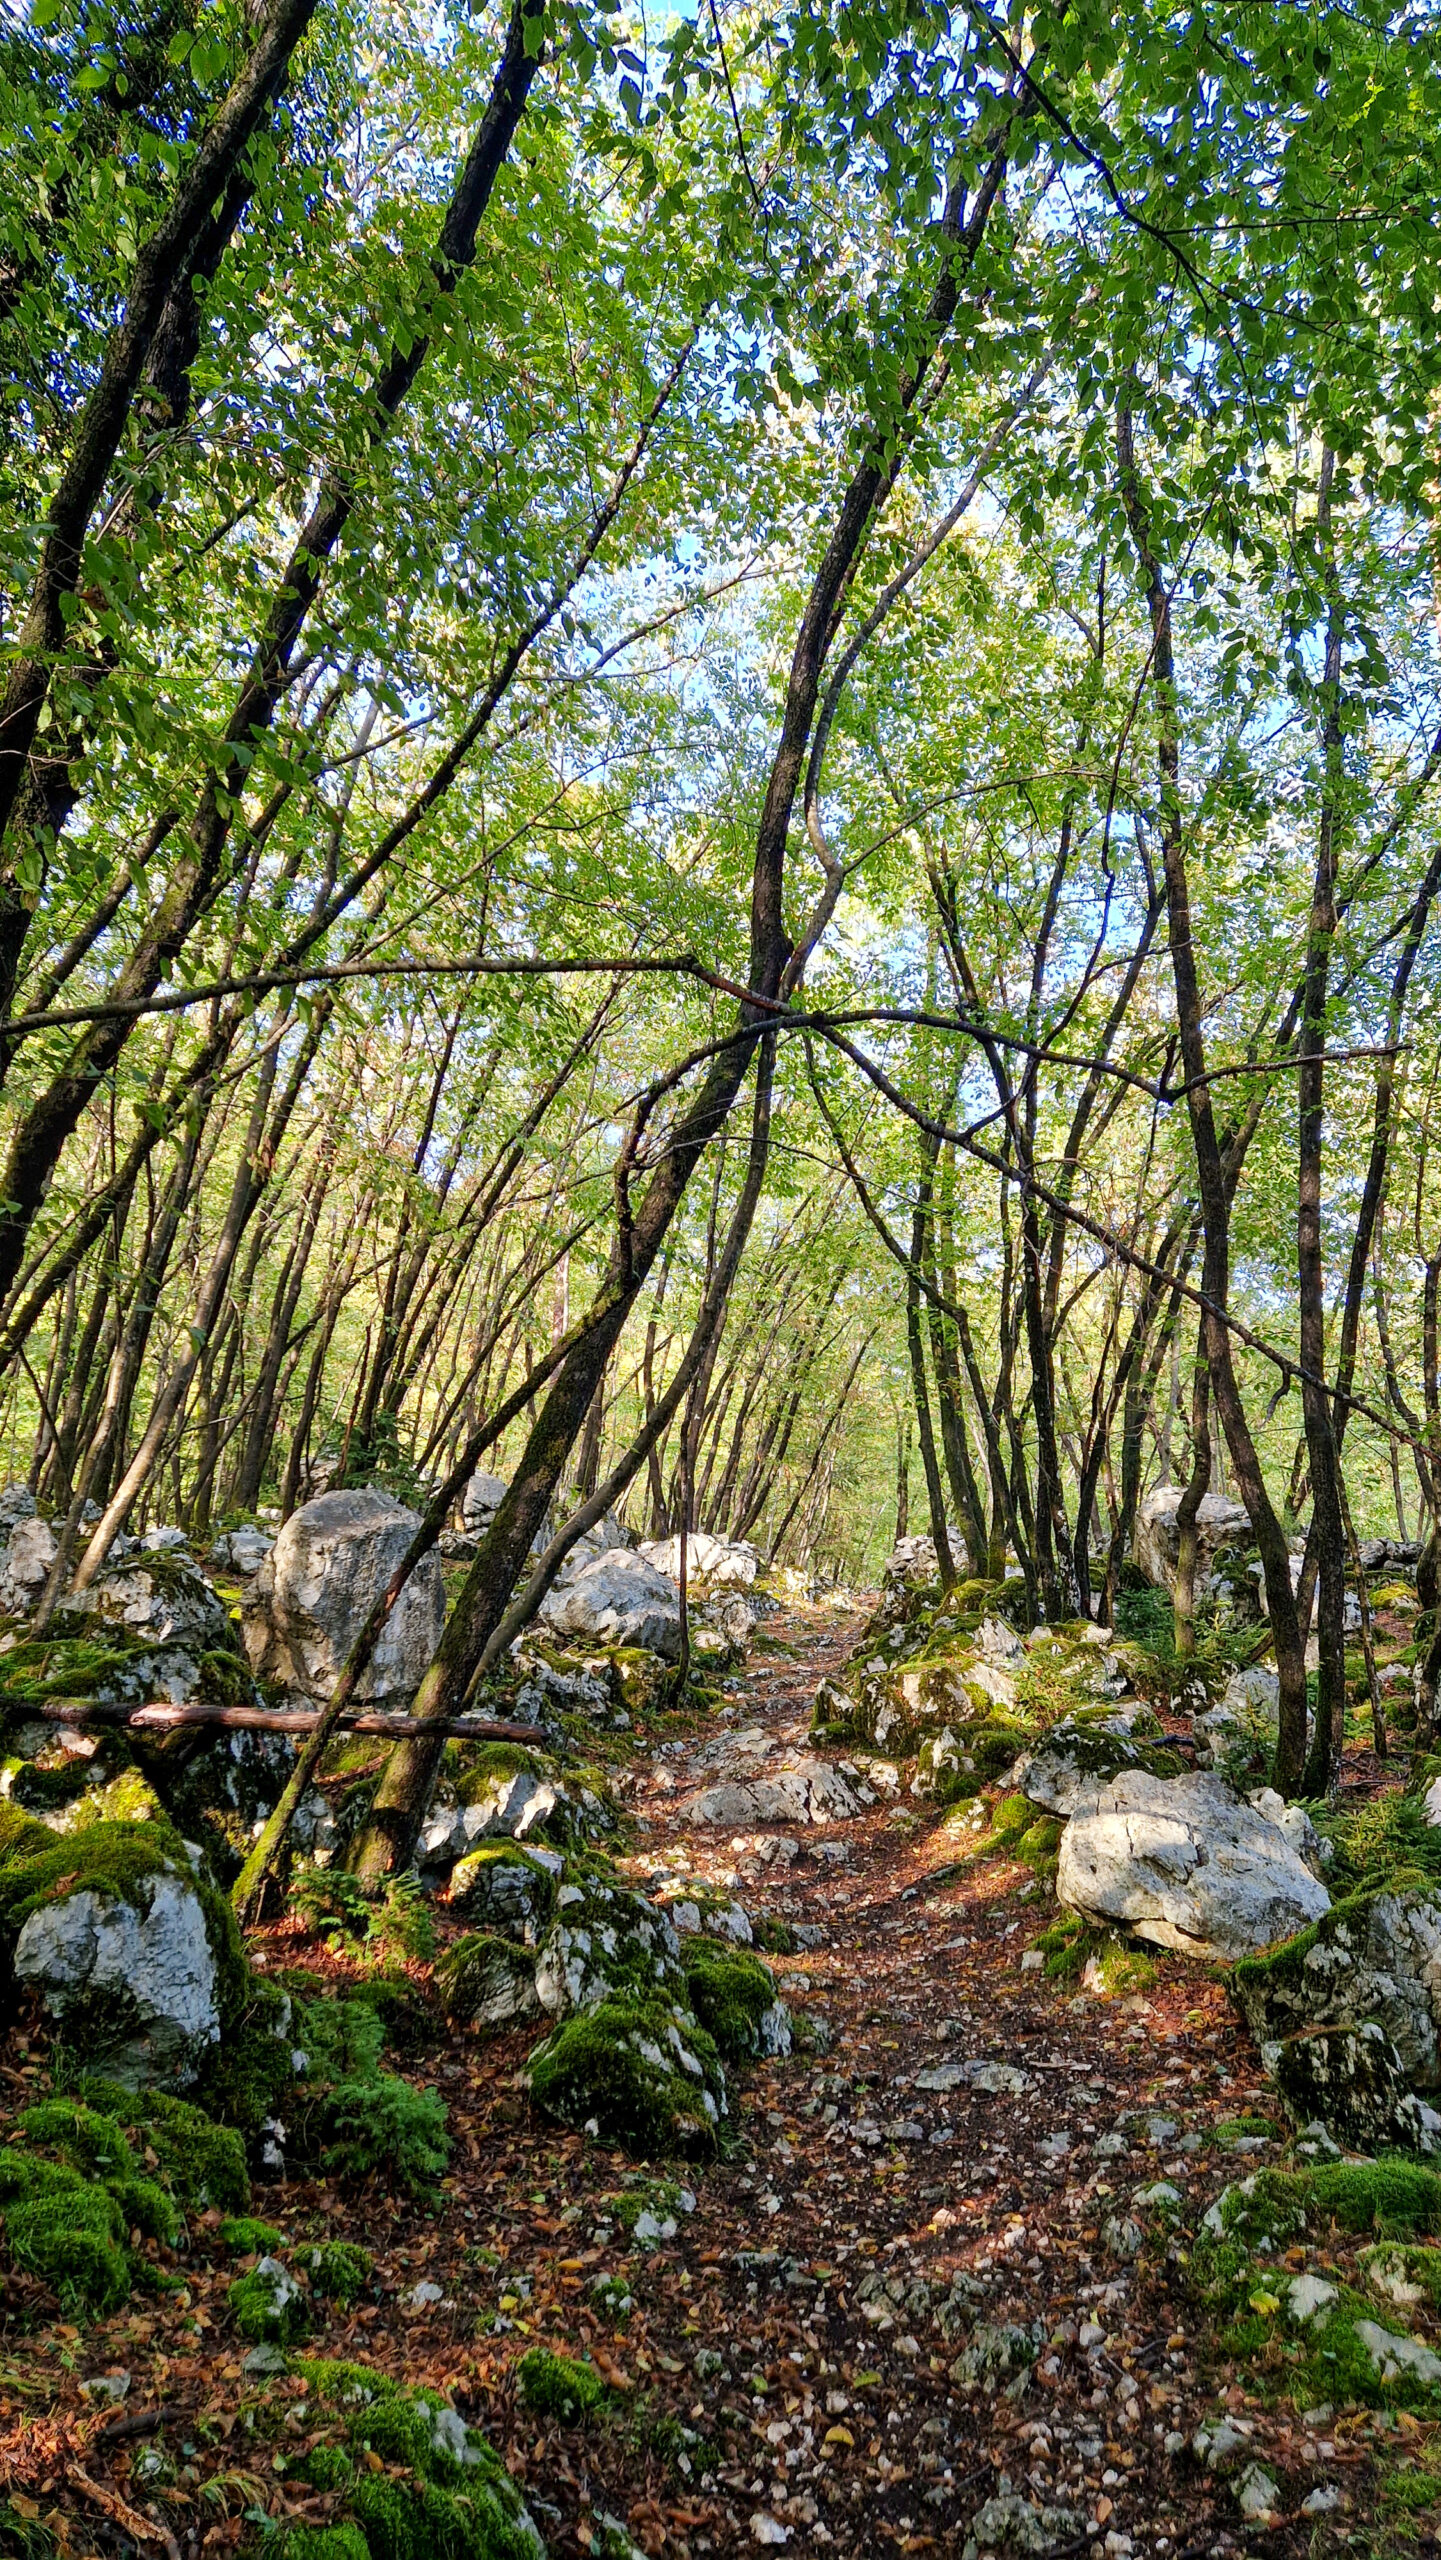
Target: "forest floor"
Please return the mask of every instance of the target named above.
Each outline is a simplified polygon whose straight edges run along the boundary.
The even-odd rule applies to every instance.
[[[371,2297],[316,2331],[310,2352],[363,2358],[405,2382],[439,2384],[506,2456],[556,2560],[605,2547],[604,2516],[619,2519],[645,2554],[962,2552],[981,2506],[1010,2492],[1078,2519],[1052,2546],[1094,2560],[1210,2560],[1258,2544],[1285,2554],[1358,2546],[1380,2555],[1435,2548],[1435,2514],[1387,2506],[1387,2482],[1439,2432],[1428,2423],[1362,2410],[1295,2412],[1209,2347],[1182,2270],[1155,2251],[1117,2259],[1104,2229],[1140,2185],[1165,2177],[1185,2196],[1189,2224],[1227,2181],[1276,2157],[1284,2131],[1253,2047],[1206,1967],[1165,1958],[1147,1989],[1112,1999],[1053,1984],[1022,1957],[1047,1915],[1027,1868],[966,1854],[974,1835],[905,1796],[823,1829],[773,1832],[779,1851],[686,1823],[684,1798],[714,1777],[721,1730],[729,1775],[806,1742],[811,1695],[855,1639],[855,1622],[800,1612],[771,1620],[718,1717],[670,1719],[635,1739],[626,1873],[639,1884],[665,1873],[732,1882],[754,1919],[781,1917],[803,1934],[802,1952],[772,1959],[786,1999],[830,2027],[831,2051],[757,2066],[740,2090],[738,2153],[714,2166],[649,2169],[533,2117],[519,2075],[532,2036],[452,2039],[399,2065],[438,2087],[450,2112],[452,2167],[434,2211],[309,2183],[258,2188],[254,2208],[301,2237],[350,2237],[376,2253]],[[18,2514],[44,2518],[67,2556],[247,2549],[260,2516],[322,2522],[332,2502],[286,2483],[286,2463],[305,2445],[304,2383],[249,2373],[224,2303],[231,2264],[196,2274],[192,2252],[184,2291],[82,2331],[59,2324],[0,2339],[0,2467]],[[1180,2442],[1220,2413],[1248,2428],[1289,2513],[1253,2528]],[[580,2425],[540,2424],[520,2404],[513,2367],[536,2343],[590,2358],[610,2386],[606,2406]],[[952,2379],[976,2321],[1041,2325],[1045,2342],[1028,2378]],[[134,2468],[158,2409],[179,2476],[158,2492]],[[107,2420],[83,2394],[87,2378],[126,2373],[125,2399]],[[256,1942],[275,1964],[327,1959],[284,1929]],[[639,2195],[661,2232],[647,2247],[626,2234]],[[9,2073],[5,2100],[22,2104],[44,2076],[28,2066]],[[946,2065],[1000,2064],[989,2093]],[[961,2311],[949,2340],[935,2317],[960,2278]],[[633,2304],[621,2318],[595,2298],[602,2277]],[[1298,2512],[1317,2488],[1327,2512]]]

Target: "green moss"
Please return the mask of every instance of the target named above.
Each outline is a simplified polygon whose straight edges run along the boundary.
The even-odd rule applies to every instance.
[[[1211,2129],[1211,2140],[1224,2147],[1248,2139],[1258,2137],[1274,2140],[1278,2138],[1278,2127],[1272,2120],[1258,2115],[1248,2114],[1218,2122]]]
[[[1046,1816],[1032,1822],[1016,1841],[1014,1854],[1019,1861],[1030,1866],[1038,1872],[1054,1869],[1064,1825],[1054,1817]]]
[[[374,2274],[374,2259],[364,2247],[342,2241],[331,2241],[303,2247],[294,2253],[293,2262],[308,2274],[313,2292],[347,2307],[358,2300]]]
[[[1404,2313],[1417,2308],[1441,2312],[1441,2249],[1385,2241],[1361,2251],[1358,2263],[1368,2287],[1380,2301],[1400,2307]]]
[[[0,2153],[0,2205],[7,2249],[16,2266],[41,2278],[54,2289],[67,2316],[104,2315],[118,2308],[130,2292],[131,2266],[124,2244],[126,2227],[120,2202],[110,2189],[71,2166],[12,2148]]]
[[[349,2360],[301,2355],[290,2359],[290,2370],[303,2378],[324,2405],[340,2408],[360,2406],[393,2395],[398,2387],[383,2371]]]
[[[248,2216],[232,2216],[222,2220],[215,2232],[215,2239],[220,2246],[238,2255],[271,2253],[284,2245],[284,2235],[279,2228],[259,2219]]]
[[[243,2336],[258,2342],[288,2345],[302,2337],[308,2329],[311,2315],[307,2299],[288,2272],[274,2258],[265,2258],[251,2271],[233,2280],[227,2291],[232,2318]]]
[[[371,2560],[371,2548],[359,2524],[352,2519],[319,2526],[289,2525],[282,2530],[276,2546],[277,2560]]]
[[[313,2487],[327,2493],[342,2491],[352,2486],[356,2476],[355,2465],[345,2448],[336,2444],[314,2445],[296,2470]]]
[[[574,2425],[588,2416],[607,2400],[607,2387],[594,2368],[562,2354],[538,2347],[528,2350],[520,2359],[515,2373],[523,2406],[536,2415]]]
[[[1043,1974],[1047,1980],[1058,1983],[1078,1981],[1083,1972],[1094,1942],[1093,1934],[1076,1914],[1064,1913],[1031,1943],[1043,1956]]]
[[[1095,1944],[1087,1960],[1087,1966],[1094,1962],[1096,1970],[1096,1987],[1104,1997],[1116,1999],[1138,1995],[1153,1988],[1159,1975],[1155,1959],[1140,1950],[1133,1942],[1109,1934]]]
[[[703,2156],[714,2151],[726,2104],[724,2072],[712,2038],[662,2000],[639,2002],[609,2000],[566,2021],[530,2055],[531,2098],[542,2112],[577,2127],[593,2126],[601,2139],[613,2141],[639,2158],[672,2151]]]
[[[80,2084],[88,2104],[142,2135],[159,2162],[159,2173],[187,2212],[215,2208],[223,2212],[243,2212],[249,2204],[249,2183],[243,2142],[235,2129],[217,2124],[205,2111],[189,2102],[152,2090],[133,2092],[90,2078]]]
[[[768,1953],[789,1954],[795,1952],[797,1943],[794,1928],[791,1923],[776,1915],[765,1914],[756,1919],[753,1925],[754,1942]]]
[[[990,1823],[992,1839],[996,1842],[1019,1841],[1035,1822],[1035,1811],[1027,1798],[1019,1793],[1000,1797],[991,1809]]]
[[[725,2061],[733,2063],[756,2058],[774,2044],[766,2023],[777,2004],[775,1977],[754,1955],[695,1934],[682,1940],[682,1960],[691,2006]]]

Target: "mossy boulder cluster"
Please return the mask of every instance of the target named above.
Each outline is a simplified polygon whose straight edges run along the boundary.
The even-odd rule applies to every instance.
[[[337,2503],[332,2522],[284,2527],[276,2546],[277,2560],[526,2560],[544,2560],[544,2543],[513,2480],[491,2446],[438,2391],[401,2389],[380,2372],[360,2365],[296,2356],[289,2367],[311,2387],[302,2409],[311,2443],[287,2468],[287,2478],[302,2490],[327,2492]]]
[[[1325,2402],[1441,2411],[1441,2337],[1436,2330],[1441,2287],[1441,2175],[1401,2161],[1352,2163],[1337,2161],[1313,2167],[1264,2171],[1223,2191],[1203,2219],[1190,2254],[1190,2278],[1228,2353],[1260,2365],[1299,2407]],[[1354,2283],[1336,2272],[1334,2242],[1337,2235],[1369,2241],[1354,2259]],[[1327,2272],[1306,2263],[1312,2254],[1327,2256]]]
[[[700,1927],[683,1937],[662,1908],[588,1861],[566,1870],[559,1880],[515,1851],[492,1855],[488,1870],[463,1880],[467,1902],[478,1897],[491,1925],[453,1940],[437,1971],[443,1999],[451,2016],[485,2032],[547,2017],[557,2023],[531,2055],[528,2067],[533,2102],[544,2112],[643,2156],[674,2151],[693,2156],[715,2150],[728,2107],[726,2066],[790,2051],[790,2022],[769,1968],[734,1940],[729,1903],[696,1908],[696,1921],[714,1920],[717,1936]]]

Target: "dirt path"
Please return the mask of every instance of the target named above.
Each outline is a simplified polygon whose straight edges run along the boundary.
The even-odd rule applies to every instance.
[[[1202,2420],[1228,2411],[1298,2501],[1309,2484],[1341,2492],[1329,2516],[1265,2529],[1271,2548],[1318,2551],[1360,2536],[1378,2416],[1323,2413],[1288,2429],[1199,2351],[1182,2271],[1120,2230],[1136,2189],[1165,2178],[1194,2214],[1225,2182],[1277,2154],[1274,2143],[1235,2122],[1267,2104],[1255,2057],[1204,1969],[1172,1961],[1145,1992],[1115,2001],[1048,1984],[1024,1954],[1046,1915],[1024,1867],[964,1858],[968,1833],[909,1798],[881,1800],[854,1820],[742,1833],[691,1822],[686,1802],[719,1775],[764,1774],[803,1749],[815,1681],[844,1656],[855,1627],[819,1615],[771,1621],[721,1714],[651,1731],[633,1762],[631,1880],[653,1886],[663,1876],[731,1885],[756,1920],[790,1923],[798,1951],[772,1959],[786,1999],[829,2030],[829,2050],[757,2067],[741,2091],[739,2154],[713,2167],[651,2170],[533,2118],[520,2074],[532,2036],[454,2040],[401,2066],[437,2084],[449,2107],[455,2156],[438,2212],[296,2184],[256,2196],[293,2233],[361,2239],[377,2256],[373,2296],[311,2342],[447,2390],[520,2475],[554,2559],[609,2550],[607,2515],[647,2554],[950,2552],[996,2548],[1003,2498],[1045,2511],[1045,2547],[1072,2560],[1220,2560],[1248,2539],[1231,2490],[1180,2450]],[[128,2406],[176,2409],[178,2559],[247,2548],[256,2513],[319,2523],[331,2508],[287,2483],[285,2395],[299,2380],[253,2381],[227,2319],[223,2279],[186,2276],[186,2290],[92,2330],[10,2340],[0,2378],[0,2421],[25,2449],[24,2487],[89,2519],[96,2536],[61,2545],[79,2555],[135,2549],[74,2484],[76,2470],[134,2504],[140,2478],[130,2449],[99,2459],[81,2379],[120,2367],[132,2376]],[[591,2358],[613,2388],[607,2409],[581,2425],[540,2424],[519,2405],[513,2367],[537,2343]],[[273,1961],[311,1956],[277,1933]]]

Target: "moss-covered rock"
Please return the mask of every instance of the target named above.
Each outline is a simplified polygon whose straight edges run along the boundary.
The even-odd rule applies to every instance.
[[[158,2082],[184,2086],[196,2082],[245,2000],[248,1973],[232,1913],[203,1870],[197,1873],[178,1835],[160,1818],[94,1822],[63,1838],[10,1806],[0,1805],[0,1955],[9,1955],[14,1980],[32,1990],[83,2065],[136,2085]]]
[[[1425,2089],[1441,2085],[1441,1891],[1395,1891],[1382,1887],[1338,1901],[1315,1923],[1274,1948],[1236,1963],[1229,1980],[1233,1998],[1264,2053],[1287,2036],[1315,2027],[1377,2025],[1391,2042],[1412,2085]]]
[[[298,2357],[291,2368],[304,2376],[320,2409],[334,2411],[356,2476],[344,2521],[357,2529],[366,2560],[544,2560],[544,2546],[515,2485],[493,2448],[435,2391],[402,2392],[385,2376],[366,2367]],[[348,2550],[334,2560],[351,2560]]]
[[[313,2293],[344,2307],[358,2301],[374,2274],[374,2260],[369,2251],[357,2244],[334,2240],[315,2244],[306,2244],[293,2252],[292,2264],[306,2275]]]
[[[198,2106],[158,2091],[133,2092],[92,2078],[82,2085],[87,2104],[133,2134],[142,2147],[155,2153],[159,2174],[187,2213],[203,2211],[240,2212],[248,2205],[250,2192],[244,2143],[236,2129],[219,2123]]]
[[[1205,2215],[1191,2259],[1191,2275],[1230,2355],[1261,2360],[1273,2380],[1280,2377],[1299,2406],[1327,2395],[1361,2405],[1441,2408],[1441,2353],[1396,2319],[1396,2311],[1430,2306],[1426,2287],[1409,2284],[1406,2272],[1413,2260],[1441,2255],[1407,2246],[1373,2247],[1360,2254],[1362,2276],[1381,2275],[1369,2290],[1386,2295],[1386,2319],[1377,2318],[1376,2305],[1332,2273],[1305,2267],[1305,2241],[1326,2239],[1333,2222],[1350,2231],[1389,2227],[1407,2234],[1441,2223],[1441,2177],[1386,2162],[1367,2168],[1348,2164],[1297,2174],[1265,2172],[1224,2193]]]
[[[23,2111],[18,2120],[19,2142],[0,2150],[0,2215],[7,2247],[16,2264],[52,2283],[68,2312],[109,2312],[126,2298],[135,2270],[127,2243],[131,2233],[171,2246],[180,2238],[183,2213],[212,2201],[246,2200],[244,2157],[236,2137],[182,2102],[151,2093],[142,2100],[123,2090],[87,2089],[85,2096],[46,2099]]]
[[[450,2018],[482,2031],[497,2031],[542,2014],[537,1988],[535,1955],[506,1937],[485,1930],[471,1932],[450,1944],[436,1966],[435,1980],[443,2008]]]
[[[451,1875],[447,1899],[472,1925],[514,1939],[517,1943],[534,1946],[552,1914],[556,1891],[556,1872],[520,1843],[508,1840],[486,1843],[459,1860]]]
[[[538,2347],[526,2351],[516,2367],[517,2386],[523,2405],[536,2416],[575,2425],[603,2405],[608,2396],[607,2387],[595,2368],[562,2354]]]
[[[267,2254],[249,2271],[233,2280],[227,2291],[231,2315],[242,2336],[256,2342],[287,2345],[304,2336],[310,2324],[310,2306],[302,2288],[280,2259]]]
[[[714,2043],[682,2006],[655,1997],[645,2000],[608,1999],[566,2020],[532,2053],[528,2066],[532,2100],[543,2113],[614,2142],[639,2158],[672,2152],[701,2157],[714,2151],[726,2108],[726,2077]]]
[[[679,1935],[661,1909],[641,1895],[598,1872],[571,1873],[558,1890],[556,1918],[540,1948],[534,1976],[541,2006],[558,2017],[618,1998],[652,1999],[661,1996],[681,2004],[687,1998]]]
[[[756,2058],[787,2054],[791,2046],[790,2020],[769,1967],[753,1955],[692,1934],[682,1942],[682,1960],[691,2007],[725,2062],[733,2064]]]
[[[15,2265],[50,2283],[67,2315],[107,2314],[127,2298],[132,2275],[123,2209],[111,2187],[60,2162],[8,2149],[0,2154],[0,2207],[6,2248]]]

